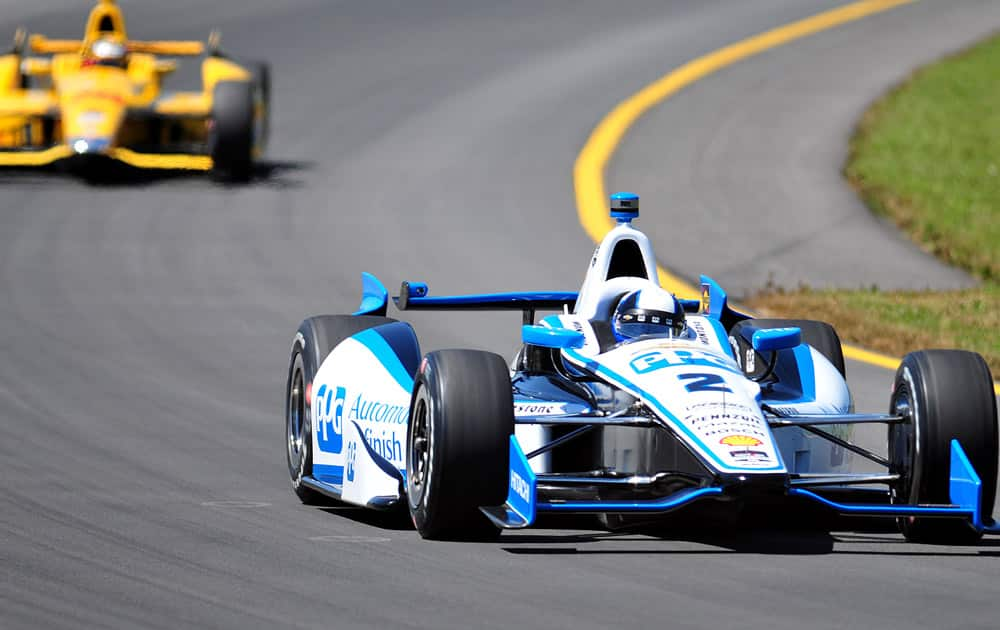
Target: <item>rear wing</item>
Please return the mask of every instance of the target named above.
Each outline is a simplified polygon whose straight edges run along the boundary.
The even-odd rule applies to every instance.
[[[558,310],[575,308],[578,292],[519,292],[476,294],[453,296],[428,296],[429,288],[425,283],[403,281],[399,296],[394,298],[397,308],[402,311],[407,310],[487,311],[518,310],[522,312],[524,324],[533,324],[535,312],[539,310]]]
[[[206,45],[199,41],[149,41],[129,40],[124,43],[130,52],[169,56],[199,56],[205,52]],[[81,52],[85,45],[84,40],[50,39],[44,35],[34,34],[29,37],[29,48],[36,54],[52,54],[75,53]]]
[[[535,312],[539,310],[560,310],[575,307],[578,294],[574,292],[518,292],[462,295],[456,296],[428,296],[429,289],[426,283],[405,281],[401,285],[400,294],[392,299],[399,310],[476,311],[494,311],[513,310],[522,312],[524,323],[533,324]],[[359,308],[353,315],[378,315],[385,316],[388,302],[388,292],[379,280],[372,274],[362,272],[362,299]]]

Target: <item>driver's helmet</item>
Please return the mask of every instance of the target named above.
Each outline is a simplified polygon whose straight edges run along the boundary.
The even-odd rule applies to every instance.
[[[682,306],[674,295],[659,287],[651,286],[626,293],[620,300],[615,310],[611,323],[616,338],[620,341],[634,339],[645,336],[674,337],[684,336],[686,332],[685,317]]]
[[[84,65],[97,65],[126,68],[128,60],[128,51],[124,43],[114,39],[103,38],[97,40],[92,43],[85,56]]]

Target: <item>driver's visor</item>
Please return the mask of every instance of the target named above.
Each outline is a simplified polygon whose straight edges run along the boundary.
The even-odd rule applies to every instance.
[[[678,334],[683,328],[683,314],[649,309],[631,309],[618,316],[616,323],[619,333],[631,337],[636,337],[644,335],[661,335],[669,333]]]

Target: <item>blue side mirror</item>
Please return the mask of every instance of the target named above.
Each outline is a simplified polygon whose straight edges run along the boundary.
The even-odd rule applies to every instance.
[[[522,330],[522,341],[526,344],[549,348],[582,348],[585,343],[585,337],[582,332],[561,328],[553,328],[537,325],[523,325]]]
[[[753,332],[751,342],[753,348],[757,351],[762,353],[794,348],[801,344],[801,330],[797,327],[785,327],[782,328],[757,329]]]

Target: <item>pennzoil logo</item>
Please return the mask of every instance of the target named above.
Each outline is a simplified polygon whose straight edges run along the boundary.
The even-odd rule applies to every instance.
[[[701,284],[701,302],[700,306],[701,308],[700,313],[708,313],[710,309],[710,286],[706,283]]]
[[[731,435],[721,438],[720,444],[733,447],[745,447],[758,446],[762,444],[762,441],[752,436],[744,435]]]

